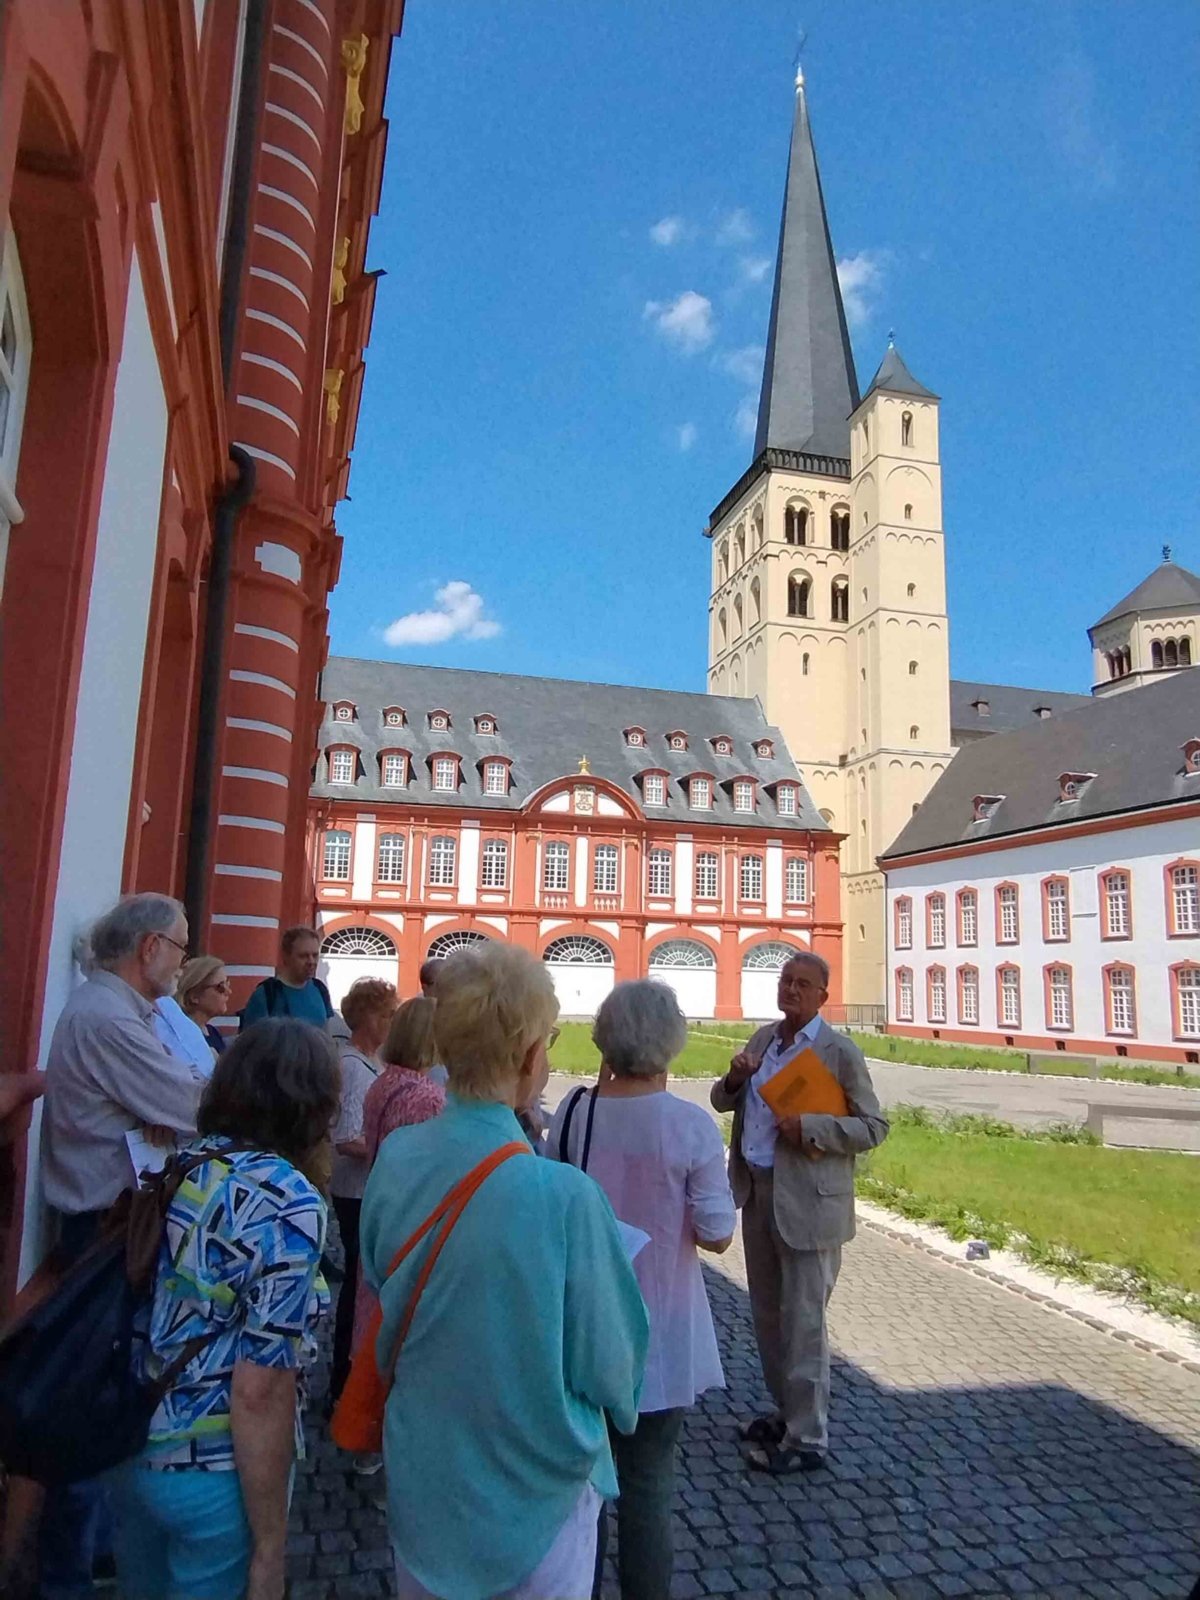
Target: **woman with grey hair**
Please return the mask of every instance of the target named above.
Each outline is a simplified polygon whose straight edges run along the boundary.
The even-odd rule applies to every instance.
[[[633,1263],[650,1317],[650,1339],[637,1428],[631,1436],[611,1433],[620,1491],[617,1509],[621,1600],[668,1600],[673,1564],[672,1503],[677,1447],[685,1412],[703,1390],[724,1385],[715,1332],[696,1249],[722,1253],[731,1244],[736,1218],[719,1130],[706,1110],[667,1091],[668,1067],[687,1042],[687,1026],[671,988],[645,979],[617,984],[598,1010],[592,1034],[603,1061],[598,1086],[578,1090],[560,1106],[547,1139],[547,1155],[584,1168],[604,1189],[618,1218],[650,1236]],[[605,1518],[601,1512],[601,1561]]]

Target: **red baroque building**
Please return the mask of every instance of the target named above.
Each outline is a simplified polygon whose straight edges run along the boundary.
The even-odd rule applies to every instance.
[[[124,889],[186,892],[196,948],[217,947],[246,987],[274,961],[278,926],[306,910],[305,807],[318,714],[315,689],[326,648],[326,599],[340,562],[332,512],[345,491],[376,284],[365,268],[367,233],[379,199],[385,140],[383,94],[403,0],[9,0],[0,10],[0,714],[7,758],[0,807],[0,1032],[8,1071],[36,1065],[75,974],[71,949],[86,924]],[[6,1284],[37,1255],[36,1128],[0,1183]]]
[[[649,975],[672,984],[687,1015],[728,1019],[773,1016],[778,968],[791,950],[812,949],[829,960],[833,975],[832,1015],[840,1017],[841,927],[837,835],[815,809],[778,730],[767,724],[757,700],[332,658],[322,678],[325,718],[310,805],[311,860],[326,975],[336,1000],[358,975],[385,976],[412,994],[421,962],[482,938],[508,939],[543,957],[552,972],[564,1015],[589,1016],[616,980]]]

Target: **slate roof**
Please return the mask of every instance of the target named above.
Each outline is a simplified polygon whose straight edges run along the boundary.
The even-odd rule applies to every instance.
[[[1037,708],[1050,709],[1051,719],[1093,703],[1090,695],[957,680],[950,680],[950,715],[952,739],[958,736],[958,742],[978,736],[995,734],[1021,729],[1038,720]],[[984,716],[975,706],[976,701],[986,703],[990,711]]]
[[[1200,577],[1169,559],[1164,559],[1139,585],[1095,623],[1089,633],[1118,618],[1131,613],[1159,609],[1188,610],[1200,607]]]
[[[755,460],[769,447],[840,458],[850,457],[849,417],[859,404],[859,393],[803,87],[798,84],[754,449]]]
[[[893,342],[890,343],[884,358],[866,392],[867,397],[877,390],[935,400],[940,398],[914,378]]]
[[[881,860],[896,863],[911,854],[980,839],[1011,835],[1053,824],[1159,807],[1200,797],[1200,777],[1185,775],[1182,747],[1187,739],[1200,736],[1200,669],[1194,668],[1128,691],[1088,701],[1083,707],[996,737],[974,741],[961,750]],[[1064,772],[1096,774],[1074,802],[1059,803],[1059,778]],[[981,795],[1005,796],[989,819],[973,822],[973,799]]]
[[[647,815],[697,827],[718,825],[780,830],[829,830],[803,784],[780,731],[766,722],[758,700],[389,662],[331,657],[322,675],[321,691],[326,707],[318,745],[356,745],[366,773],[353,786],[327,783],[322,760],[310,793],[318,797],[518,812],[546,782],[577,774],[581,756],[587,756],[592,776],[610,780],[641,806],[640,772],[659,769],[669,774],[667,805],[648,807]],[[455,793],[433,792],[428,758],[442,750],[461,756],[462,783]],[[410,751],[412,774],[407,788],[381,787],[378,753],[389,748]],[[479,763],[496,756],[511,758],[511,786],[507,796],[484,796]],[[683,779],[699,771],[715,776],[713,808],[706,813],[689,809]],[[731,780],[744,775],[759,780],[759,811],[753,815],[733,812]],[[796,816],[780,816],[761,790],[784,779],[799,783]],[[332,707],[338,701],[353,701],[358,713],[354,722],[335,722]],[[406,727],[385,729],[383,712],[394,705],[405,709]],[[434,709],[450,713],[450,731],[431,731],[427,718]],[[623,731],[631,726],[645,729],[646,747],[626,746]],[[734,744],[731,756],[718,756],[708,740],[726,734]],[[667,748],[667,733],[686,732],[689,749],[678,753]],[[774,755],[766,760],[755,755],[752,743],[763,738],[773,741]],[[496,735],[475,732],[475,717],[494,716]]]

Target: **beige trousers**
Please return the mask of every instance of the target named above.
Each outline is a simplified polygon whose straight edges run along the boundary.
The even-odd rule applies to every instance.
[[[841,1267],[841,1247],[798,1251],[787,1244],[779,1234],[774,1211],[773,1170],[751,1166],[752,1190],[742,1212],[743,1241],[753,1319],[764,1379],[776,1406],[787,1422],[786,1445],[824,1452],[828,1445],[829,1353],[825,1312]]]

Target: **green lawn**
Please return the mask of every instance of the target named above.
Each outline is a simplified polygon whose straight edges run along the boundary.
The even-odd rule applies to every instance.
[[[1200,1324],[1200,1160],[1187,1154],[1107,1149],[1074,1132],[1031,1136],[982,1119],[936,1119],[929,1113],[894,1107],[889,1140],[859,1163],[858,1192],[904,1214],[943,1225],[956,1238],[983,1237],[996,1246],[1007,1244],[1034,1262],[1064,1274],[1132,1294],[1143,1302]]]
[[[730,1059],[738,1047],[720,1039],[709,1038],[693,1031],[684,1050],[671,1066],[671,1073],[678,1077],[703,1078],[719,1078],[727,1071]],[[594,1076],[599,1069],[599,1055],[591,1040],[591,1023],[567,1022],[562,1025],[561,1034],[550,1053],[551,1070],[582,1076]]]

